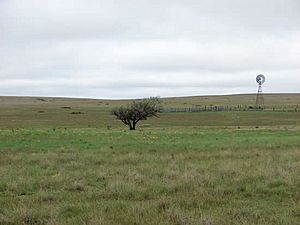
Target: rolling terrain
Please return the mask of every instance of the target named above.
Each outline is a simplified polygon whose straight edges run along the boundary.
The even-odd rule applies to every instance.
[[[252,111],[243,111],[244,107],[247,109],[255,104],[255,95],[247,94],[249,95],[211,96],[168,98],[163,99],[162,105],[165,109],[174,108],[205,107],[222,106],[234,107],[237,110],[221,112],[179,113],[165,113],[161,114],[160,118],[151,119],[147,121],[142,121],[141,126],[154,127],[178,127],[205,126],[255,126],[260,125],[264,126],[277,125],[299,125],[300,99],[300,94],[265,94],[266,110],[262,112]],[[55,98],[33,97],[0,97],[0,127],[5,128],[22,128],[57,127],[70,127],[85,128],[89,127],[106,128],[107,126],[119,129],[124,126],[111,115],[111,111],[114,107],[127,104],[132,100],[109,100],[89,99]],[[296,112],[297,113],[287,113],[287,111]]]
[[[226,111],[177,112],[164,112],[158,117],[141,122],[137,131],[130,131],[110,114],[113,108],[121,105],[128,104],[130,100],[114,100],[26,97],[0,97],[0,225],[22,224],[26,225],[43,224],[51,225],[80,224],[103,224],[130,225],[134,224],[207,225],[274,225],[300,225],[300,112],[298,108],[300,104],[300,94],[269,94],[265,96],[266,110],[261,111],[249,110],[255,101],[255,95],[209,96],[173,98],[162,99],[163,108],[184,108],[225,106],[233,109]]]

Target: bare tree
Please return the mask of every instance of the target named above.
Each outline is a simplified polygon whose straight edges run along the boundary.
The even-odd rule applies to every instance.
[[[151,97],[151,98],[140,100],[133,101],[132,103],[126,106],[122,106],[114,109],[112,112],[116,117],[129,127],[130,130],[134,130],[136,129],[136,125],[139,121],[143,120],[147,120],[147,118],[152,117],[158,117],[158,113],[161,112],[161,105],[160,107],[161,100],[157,97]]]

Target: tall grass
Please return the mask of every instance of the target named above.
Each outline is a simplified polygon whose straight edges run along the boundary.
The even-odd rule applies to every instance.
[[[0,130],[0,224],[118,224],[122,225],[143,224],[201,224],[208,225],[249,224],[292,225],[300,223],[300,175],[300,130],[256,129],[252,130],[234,129],[209,129],[187,128],[174,129],[169,128],[131,132],[127,131],[91,129],[37,129]]]

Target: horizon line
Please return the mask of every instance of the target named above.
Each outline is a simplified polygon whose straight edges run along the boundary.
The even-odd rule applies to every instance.
[[[163,99],[176,98],[180,98],[199,97],[209,97],[226,96],[245,95],[255,95],[258,93],[254,92],[256,93],[231,93],[213,94],[193,95],[170,96],[151,96],[145,97],[125,98],[109,98],[91,97],[69,96],[52,96],[32,95],[0,95],[0,99],[2,97],[11,97],[30,98],[56,98],[75,99],[82,99],[101,100],[131,100],[147,98],[152,97],[158,97]],[[300,94],[300,92],[273,92],[271,93],[264,93],[262,94],[267,95],[294,94]]]

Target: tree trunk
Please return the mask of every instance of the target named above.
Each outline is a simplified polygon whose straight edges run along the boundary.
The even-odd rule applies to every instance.
[[[135,128],[134,124],[130,122],[129,125],[129,130],[135,130]]]
[[[130,123],[129,128],[130,126],[130,130],[135,130],[136,128],[136,122],[132,121],[134,122]]]

